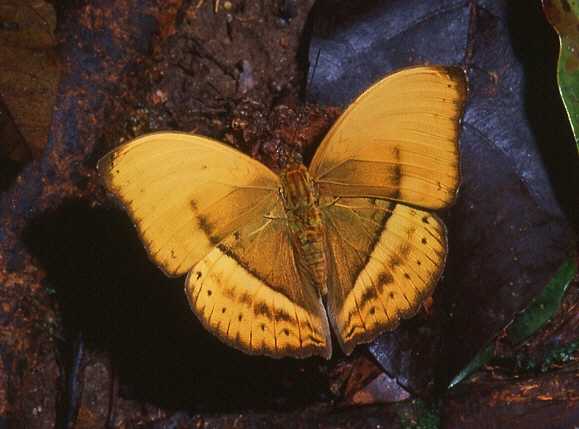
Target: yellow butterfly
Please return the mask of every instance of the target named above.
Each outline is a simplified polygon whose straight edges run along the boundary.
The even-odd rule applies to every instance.
[[[97,165],[108,189],[122,201],[153,261],[170,277],[187,273],[186,292],[192,308],[206,328],[223,341],[250,354],[304,357],[314,354],[331,357],[330,321],[343,351],[349,355],[357,344],[372,341],[382,332],[394,329],[402,318],[412,317],[430,294],[442,272],[446,254],[446,229],[437,216],[429,211],[448,207],[454,200],[459,181],[459,119],[466,94],[466,78],[463,69],[451,66],[411,67],[384,78],[361,95],[339,118],[320,145],[308,169],[291,153],[279,176],[263,165],[231,147],[205,137],[175,132],[156,133],[140,137],[108,153]]]

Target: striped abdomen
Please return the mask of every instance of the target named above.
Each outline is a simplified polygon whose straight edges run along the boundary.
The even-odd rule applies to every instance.
[[[320,212],[312,192],[312,183],[306,168],[300,163],[290,163],[281,173],[281,178],[287,213],[294,242],[301,254],[306,264],[314,282],[319,291],[324,296],[327,292],[327,267],[325,249],[325,235]]]

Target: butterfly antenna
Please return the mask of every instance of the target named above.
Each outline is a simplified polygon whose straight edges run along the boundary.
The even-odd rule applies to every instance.
[[[321,47],[317,53],[315,62],[313,68],[311,77],[306,88],[306,93],[305,91],[306,98],[308,94],[315,75],[315,73],[318,63],[321,51]],[[298,119],[298,123],[293,137],[291,141],[292,145],[295,141],[298,133],[303,123],[304,118],[304,114],[305,104],[304,104],[299,115]]]

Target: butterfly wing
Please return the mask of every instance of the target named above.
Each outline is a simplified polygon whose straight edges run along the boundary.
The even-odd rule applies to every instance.
[[[409,68],[393,74],[380,81],[360,96],[343,114],[331,129],[314,156],[308,171],[321,192],[335,196],[373,197],[393,199],[426,208],[437,209],[448,205],[453,201],[459,181],[459,161],[458,146],[459,118],[466,95],[466,80],[464,70],[453,66]]]
[[[454,200],[459,181],[459,157],[458,148],[459,118],[466,95],[466,78],[462,68],[441,66],[409,68],[388,76],[361,95],[344,113],[332,128],[314,156],[309,171],[320,193],[320,202],[331,260],[327,301],[328,315],[344,351],[349,354],[357,344],[371,341],[382,332],[394,329],[401,319],[413,316],[425,298],[429,296],[442,272],[446,254],[446,230],[437,216],[416,208],[437,209],[450,205]]]
[[[98,168],[107,186],[123,203],[135,224],[152,260],[171,276],[189,272],[186,283],[186,291],[193,309],[206,327],[223,341],[252,354],[305,356],[316,354],[329,358],[331,349],[328,321],[321,299],[307,276],[300,274],[299,265],[304,263],[295,252],[289,233],[288,224],[278,192],[279,178],[265,166],[241,153],[218,142],[202,137],[179,133],[155,133],[137,139],[111,152],[99,161]]]
[[[137,228],[151,259],[169,275],[178,275],[186,273],[226,237],[238,230],[243,226],[267,214],[278,201],[279,180],[276,174],[263,165],[244,154],[225,145],[207,138],[183,133],[154,133],[136,139],[112,151],[99,161],[98,169],[108,189],[121,200]]]
[[[270,214],[243,228],[223,241],[196,265],[187,278],[186,289],[192,307],[207,329],[214,333],[226,343],[251,354],[264,354],[276,357],[287,356],[302,357],[317,354],[329,359],[331,355],[331,343],[327,316],[320,297],[307,275],[301,275],[297,267],[303,263],[293,245],[286,216],[280,203]]]
[[[349,355],[356,344],[372,341],[382,332],[392,330],[397,326],[401,318],[409,318],[415,314],[424,300],[431,294],[443,269],[446,252],[446,234],[444,225],[436,215],[392,201],[370,198],[340,198],[322,209],[328,241],[329,252],[334,263],[329,274],[328,296],[327,300],[328,314],[343,350]]]

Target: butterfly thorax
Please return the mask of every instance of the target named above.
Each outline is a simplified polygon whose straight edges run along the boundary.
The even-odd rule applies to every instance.
[[[313,185],[307,170],[302,163],[292,162],[287,164],[280,174],[283,190],[286,211],[294,242],[308,268],[314,282],[319,291],[324,296],[327,292],[327,270],[325,250],[325,236],[321,216],[313,190]]]

